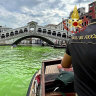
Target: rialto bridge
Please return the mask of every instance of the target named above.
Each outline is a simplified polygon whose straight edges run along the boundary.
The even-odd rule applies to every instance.
[[[51,45],[58,44],[62,44],[60,43],[65,42],[66,38],[66,34],[67,35],[64,31],[65,30],[61,30],[51,29],[41,26],[39,26],[36,22],[32,21],[33,22],[29,22],[27,25],[27,26],[22,27],[14,29],[9,30],[1,33],[0,41],[0,45],[14,45],[14,44],[16,45],[23,40],[27,38],[34,37],[39,38],[44,41]]]

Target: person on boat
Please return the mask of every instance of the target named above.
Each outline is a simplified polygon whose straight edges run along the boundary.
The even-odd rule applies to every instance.
[[[77,33],[73,36],[72,37],[72,38],[67,45],[66,52],[66,53],[63,58],[61,63],[62,67],[67,68],[71,66],[71,64],[72,64],[74,72],[74,86],[75,90],[78,95],[79,96],[96,96],[96,87],[95,89],[96,85],[96,19],[92,19],[91,22],[84,31]]]

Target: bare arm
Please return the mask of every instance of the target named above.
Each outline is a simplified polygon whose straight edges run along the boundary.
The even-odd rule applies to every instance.
[[[70,67],[72,63],[72,59],[70,55],[66,54],[65,54],[63,58],[61,63],[62,67],[67,68],[69,68]]]

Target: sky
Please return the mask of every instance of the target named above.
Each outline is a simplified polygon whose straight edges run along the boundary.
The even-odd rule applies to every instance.
[[[38,22],[38,25],[44,26],[48,24],[57,24],[61,22],[63,17],[65,19],[67,19],[68,18],[70,13],[74,8],[75,5],[77,5],[77,8],[84,7],[86,8],[86,13],[88,10],[88,4],[92,3],[92,2],[96,0],[0,0],[0,26],[4,26],[12,28],[16,28],[21,27],[27,25],[28,22],[33,21]]]

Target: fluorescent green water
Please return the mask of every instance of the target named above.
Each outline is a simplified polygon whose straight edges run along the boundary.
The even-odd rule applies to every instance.
[[[33,74],[41,67],[41,64],[42,60],[48,59],[47,60],[55,58],[62,57],[64,54],[65,50],[63,49],[54,49],[50,47],[42,47],[38,46],[38,47],[25,46],[19,47],[21,46],[14,48],[9,47],[11,46],[0,46],[0,96],[26,96],[27,90],[31,79]]]

